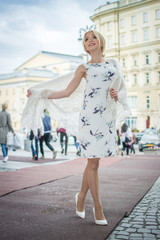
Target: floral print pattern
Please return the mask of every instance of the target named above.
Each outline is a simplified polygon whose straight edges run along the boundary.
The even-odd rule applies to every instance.
[[[82,153],[82,157],[91,158],[100,158],[114,155],[117,151],[117,143],[116,132],[115,121],[107,122],[107,105],[106,98],[109,93],[109,89],[110,85],[114,78],[117,74],[117,70],[112,62],[105,62],[103,63],[93,63],[83,64],[86,68],[86,87],[85,91],[83,104],[80,115],[79,128],[79,139]]]

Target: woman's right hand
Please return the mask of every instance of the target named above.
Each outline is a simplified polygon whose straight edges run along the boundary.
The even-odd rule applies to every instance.
[[[27,97],[30,97],[31,93],[30,89],[28,89],[27,92]]]

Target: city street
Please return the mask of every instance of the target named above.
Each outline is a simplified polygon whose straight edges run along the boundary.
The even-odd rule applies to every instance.
[[[55,148],[58,152],[57,159],[52,161],[50,152],[46,148],[46,163],[30,160],[31,152],[27,152],[23,150],[19,150],[15,152],[10,152],[10,159],[13,154],[16,161],[10,160],[6,163],[0,163],[0,167],[2,171],[0,174],[0,214],[3,220],[0,229],[2,240],[33,239],[40,239],[45,240],[56,239],[69,240],[76,239],[80,240],[123,239],[134,240],[143,239],[160,239],[160,199],[159,195],[160,185],[160,159],[158,155],[150,155],[137,152],[137,154],[129,157],[115,157],[102,159],[100,163],[100,192],[105,215],[108,221],[108,227],[95,226],[92,211],[93,204],[90,193],[87,195],[86,204],[86,220],[79,219],[75,214],[75,202],[74,197],[77,191],[79,191],[83,172],[86,164],[86,159],[76,157],[76,148],[72,145],[69,146],[67,156],[61,156],[59,144],[57,141]]]

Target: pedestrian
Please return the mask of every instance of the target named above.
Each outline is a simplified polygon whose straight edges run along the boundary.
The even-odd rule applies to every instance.
[[[50,143],[51,137],[52,139],[51,132],[51,119],[49,115],[48,116],[47,111],[48,110],[44,109],[44,117],[42,119],[44,131],[44,133],[41,137],[40,135],[40,149],[41,155],[42,153],[41,159],[44,159],[45,158],[44,153],[43,143],[44,141],[46,145],[53,153],[53,159],[55,159],[57,154],[57,150],[56,152],[53,147]]]
[[[39,144],[38,144],[40,136],[40,130],[38,130],[37,135],[36,137],[31,129],[30,133],[29,138],[30,141],[31,139],[31,145],[32,155],[32,159],[37,160],[38,160],[39,154]]]
[[[120,130],[121,129],[117,129],[117,140],[118,148],[117,157],[119,155],[121,142],[120,135],[121,135]]]
[[[81,156],[81,150],[78,140],[77,142],[77,137],[73,135],[71,136],[74,138],[74,142],[77,152],[76,154],[79,156]]]
[[[68,138],[67,133],[65,127],[65,121],[63,120],[61,120],[58,124],[57,134],[59,133],[60,135],[60,142],[61,150],[61,154],[65,153],[65,155],[67,155],[68,143]],[[64,143],[65,141],[65,144]],[[65,146],[65,149],[64,147]]]
[[[132,145],[132,134],[131,130],[125,122],[122,126],[121,132],[122,134],[122,143],[123,147],[122,150],[124,151],[126,148],[126,154],[129,158],[129,149],[131,149]]]
[[[94,203],[93,212],[95,223],[99,225],[107,225],[107,220],[104,215],[99,193],[99,188],[98,171],[100,158],[116,155],[117,151],[116,120],[116,116],[121,117],[116,114],[117,104],[118,99],[127,110],[127,114],[130,113],[127,101],[126,89],[124,83],[123,78],[118,61],[114,59],[104,59],[105,41],[104,37],[101,34],[94,30],[90,30],[84,34],[83,41],[83,45],[86,52],[90,55],[91,59],[85,64],[79,65],[72,80],[69,84],[66,89],[60,91],[42,90],[40,99],[58,99],[68,97],[72,94],[79,85],[83,77],[86,79],[86,86],[85,88],[83,105],[79,117],[79,139],[81,147],[81,155],[88,159],[86,167],[84,171],[81,189],[75,196],[76,206],[76,214],[81,218],[85,218],[85,213],[84,204],[87,192],[90,189]],[[32,90],[28,89],[28,96],[32,95]],[[123,108],[120,113],[127,117]]]
[[[7,162],[8,158],[8,147],[6,146],[7,140],[7,135],[10,130],[15,136],[15,133],[12,126],[11,122],[11,118],[9,113],[6,111],[8,107],[7,103],[3,103],[2,106],[2,111],[0,113],[0,142],[2,150],[3,156],[3,160],[1,161],[6,162]]]
[[[121,134],[122,148],[121,156],[125,155],[124,154],[124,152],[126,148],[125,142],[125,138],[127,130],[128,127],[126,123],[123,123],[122,127],[121,128]]]
[[[136,143],[136,137],[134,133],[132,133],[132,142],[130,154],[131,153],[133,152],[134,155],[135,153],[134,143],[135,145]]]

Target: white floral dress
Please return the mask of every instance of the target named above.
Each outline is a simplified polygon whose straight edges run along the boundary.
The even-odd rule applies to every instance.
[[[110,121],[107,120],[108,108],[106,99],[109,94],[110,86],[112,82],[117,76],[117,70],[111,61],[107,61],[103,63],[88,63],[83,65],[86,67],[86,86],[84,94],[84,98],[79,120],[79,140],[81,147],[82,157],[89,158],[100,158],[115,155],[117,151],[116,123],[116,120]]]

